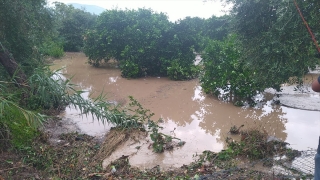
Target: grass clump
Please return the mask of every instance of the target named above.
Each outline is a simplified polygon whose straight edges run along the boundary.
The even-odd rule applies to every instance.
[[[63,57],[64,54],[63,43],[59,42],[50,41],[46,41],[43,45],[40,50],[42,54],[48,56],[56,58],[60,58]]]

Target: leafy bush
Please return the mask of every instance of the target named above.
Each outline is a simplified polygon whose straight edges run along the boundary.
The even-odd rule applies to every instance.
[[[122,61],[120,65],[121,71],[121,75],[124,77],[132,78],[136,78],[141,76],[141,71],[139,67],[136,63],[132,62],[133,61],[125,60],[127,61]]]
[[[203,33],[204,36],[208,37],[213,40],[222,40],[227,37],[228,34],[231,29],[230,27],[231,17],[230,15],[226,15],[218,17],[217,17],[213,15],[213,16],[205,20],[204,26],[203,29],[204,32]]]
[[[232,29],[238,34],[241,41],[242,50],[242,58],[251,69],[255,70],[256,74],[253,78],[257,81],[263,82],[260,88],[273,88],[280,91],[281,84],[289,82],[292,77],[303,77],[310,69],[314,69],[316,64],[319,64],[319,60],[314,56],[316,49],[306,27],[297,11],[294,1],[257,0],[253,1],[233,0],[224,0],[232,5],[231,14],[233,18]],[[320,13],[319,9],[320,5],[320,1],[316,0],[309,0],[307,1],[297,1],[298,5],[305,19],[318,40],[318,36],[320,27],[319,19]]]
[[[203,90],[207,93],[211,93],[217,96],[222,95],[223,100],[228,100],[232,101],[237,104],[241,104],[241,101],[246,100],[250,101],[253,96],[257,94],[260,89],[257,82],[252,81],[252,76],[254,76],[255,72],[245,66],[245,63],[240,59],[241,55],[239,47],[236,41],[236,36],[231,34],[228,38],[223,41],[211,41],[205,50],[206,54],[203,56],[204,66],[204,70],[202,75],[200,79]]]
[[[85,41],[84,52],[89,58],[90,65],[98,66],[102,62],[114,58],[122,63],[120,67],[124,77],[133,78],[145,76],[167,76],[168,67],[174,59],[180,59],[179,62],[182,67],[188,67],[179,70],[179,79],[189,79],[191,76],[190,72],[185,72],[190,70],[189,66],[192,66],[195,56],[193,52],[199,36],[197,36],[196,31],[191,29],[193,23],[190,19],[182,20],[178,23],[172,23],[168,21],[168,17],[162,13],[155,13],[149,9],[140,9],[136,10],[107,10],[98,17],[96,25],[94,29],[87,32],[85,36]],[[195,22],[201,20],[195,19]]]
[[[46,42],[42,45],[41,50],[40,50],[43,55],[51,56],[52,57],[56,58],[60,58],[64,55],[63,44],[60,42],[56,42],[49,40],[51,41]]]
[[[54,46],[49,50],[48,51],[48,55],[53,57],[58,58],[62,57],[64,54],[63,48],[58,46]]]
[[[169,66],[167,72],[170,79],[177,80],[187,80],[195,78],[199,74],[200,70],[200,66],[193,65],[182,67],[184,66],[181,66],[178,60],[175,60],[171,62],[171,66]]]
[[[54,2],[54,7],[52,7],[52,11],[54,14],[53,18],[54,22],[54,27],[56,31],[56,36],[63,38],[63,50],[66,51],[76,52],[81,50],[83,47],[83,36],[87,30],[91,29],[96,19],[96,15],[90,13],[83,10],[74,8],[72,5],[68,5],[58,2]]]

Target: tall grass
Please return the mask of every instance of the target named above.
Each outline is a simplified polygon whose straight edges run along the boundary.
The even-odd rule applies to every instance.
[[[152,117],[147,116],[140,104],[138,104],[131,96],[130,98],[133,103],[131,103],[130,108],[136,107],[136,109],[121,108],[121,107],[108,102],[104,95],[102,93],[96,98],[92,99],[86,99],[81,96],[84,92],[83,90],[77,90],[77,86],[71,83],[70,79],[66,79],[61,77],[58,71],[50,71],[48,67],[34,69],[34,73],[28,78],[28,88],[23,90],[7,85],[14,84],[14,82],[6,82],[0,81],[0,140],[9,137],[13,145],[18,146],[22,146],[32,140],[33,136],[37,134],[37,129],[45,121],[47,117],[38,113],[46,109],[62,110],[68,105],[73,106],[81,111],[84,116],[90,115],[103,123],[110,123],[122,128],[133,128],[142,127],[143,123],[146,119]],[[28,94],[25,107],[19,106],[20,95],[27,92]]]
[[[33,138],[37,133],[37,128],[42,125],[45,119],[45,116],[33,111],[28,110],[18,105],[17,97],[20,93],[16,93],[16,94],[8,90],[12,90],[12,87],[8,89],[3,84],[0,84],[0,144],[2,145],[0,148],[2,150],[10,144],[14,145],[16,147],[20,147],[25,145],[31,142]]]
[[[59,70],[51,72],[50,70],[46,69],[39,69],[29,78],[29,82],[31,89],[32,93],[30,95],[31,102],[35,100],[36,104],[30,102],[30,106],[40,106],[35,108],[62,108],[68,105],[73,106],[81,111],[83,115],[90,115],[103,123],[112,123],[118,126],[127,128],[140,125],[137,115],[132,115],[126,110],[120,108],[120,107],[108,102],[104,95],[102,93],[96,98],[92,99],[86,99],[81,96],[85,91],[81,90],[77,90],[77,85],[73,84],[70,79],[65,79],[59,74]]]
[[[62,43],[58,41],[57,42],[50,40],[48,40],[44,43],[43,43],[42,47],[40,49],[41,53],[44,55],[50,56],[56,58],[61,58],[64,54],[63,43]]]

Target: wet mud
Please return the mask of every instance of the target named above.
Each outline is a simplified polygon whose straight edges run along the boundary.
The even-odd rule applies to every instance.
[[[305,150],[309,148],[316,148],[320,131],[320,111],[312,111],[275,105],[268,101],[260,108],[244,108],[236,107],[232,104],[222,102],[215,98],[204,94],[197,79],[186,81],[172,81],[167,78],[161,77],[148,77],[137,79],[126,79],[121,77],[120,70],[113,66],[98,68],[91,67],[87,62],[87,58],[81,53],[66,53],[66,56],[60,60],[55,60],[52,69],[64,68],[61,71],[64,76],[68,77],[72,77],[72,82],[79,85],[81,89],[89,91],[83,96],[89,96],[94,97],[98,95],[102,92],[107,95],[108,100],[125,106],[128,102],[128,96],[131,95],[141,103],[143,107],[149,109],[155,113],[154,119],[162,118],[164,121],[160,125],[164,127],[163,133],[169,134],[187,142],[184,146],[178,149],[160,154],[156,154],[148,147],[150,143],[147,139],[135,144],[129,141],[118,148],[105,163],[123,155],[130,155],[130,165],[141,168],[152,167],[159,165],[164,168],[179,167],[184,164],[188,164],[193,161],[194,155],[203,151],[208,150],[216,152],[220,151],[226,147],[225,138],[231,136],[229,132],[231,126],[235,125],[239,127],[243,125],[247,128],[254,127],[264,129],[269,135],[290,143],[292,148],[299,150]],[[102,123],[92,119],[91,117],[79,116],[79,112],[73,108],[66,108],[66,111],[60,115],[61,117],[74,120],[82,131],[90,135],[101,136],[109,131],[112,125]],[[318,98],[318,94],[314,94],[314,97]],[[141,146],[139,150],[135,148]]]

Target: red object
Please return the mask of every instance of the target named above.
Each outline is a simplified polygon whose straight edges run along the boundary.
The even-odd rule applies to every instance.
[[[296,1],[297,0],[294,0],[294,3],[298,12],[299,12],[300,16],[302,19],[308,30],[309,34],[310,34],[315,45],[319,53],[320,53],[320,48],[316,40],[314,35],[311,30],[308,24],[304,18],[302,12],[301,12],[299,7]]]

